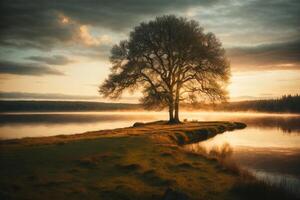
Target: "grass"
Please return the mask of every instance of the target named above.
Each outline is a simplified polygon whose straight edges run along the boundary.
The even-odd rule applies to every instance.
[[[125,199],[166,199],[170,198],[193,199],[244,199],[245,190],[252,187],[237,187],[241,180],[240,176],[222,168],[217,160],[208,158],[184,151],[181,145],[187,143],[194,142],[212,137],[216,134],[243,126],[242,124],[226,122],[203,122],[187,123],[176,125],[168,125],[163,121],[154,123],[144,124],[134,127],[113,130],[93,132],[68,136],[61,136],[38,138],[29,138],[17,140],[2,141],[0,145],[1,149],[0,157],[1,161],[0,172],[0,199],[108,199],[112,200]]]
[[[208,159],[214,160],[219,163],[219,167],[225,170],[238,176],[236,183],[232,186],[232,191],[242,197],[246,200],[257,199],[270,199],[275,200],[290,199],[288,200],[298,199],[297,196],[300,196],[294,192],[286,190],[287,183],[283,181],[279,184],[275,184],[271,182],[267,179],[263,180],[263,179],[258,180],[255,175],[250,172],[246,169],[241,167],[233,160],[231,156],[233,152],[232,147],[227,143],[225,143],[221,146],[214,146],[210,149],[208,149],[203,146],[198,146],[196,152],[201,155],[202,155]]]

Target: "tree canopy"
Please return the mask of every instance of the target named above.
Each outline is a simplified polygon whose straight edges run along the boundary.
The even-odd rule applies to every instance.
[[[141,91],[143,95],[140,101],[146,109],[152,109],[159,110],[168,107],[169,111],[169,118],[170,122],[179,122],[179,108],[180,102],[215,101],[222,101],[227,99],[226,87],[230,74],[230,66],[221,43],[213,33],[204,33],[203,29],[196,21],[172,15],[167,15],[148,22],[143,22],[131,32],[128,40],[122,41],[111,49],[111,53],[110,60],[112,64],[111,73],[107,79],[99,87],[99,91],[104,97],[113,98],[119,98],[125,90],[133,92],[137,91]]]

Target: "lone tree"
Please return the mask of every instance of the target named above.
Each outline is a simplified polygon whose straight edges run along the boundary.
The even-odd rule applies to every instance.
[[[142,91],[143,97],[139,100],[146,109],[158,110],[168,107],[170,123],[179,123],[179,108],[180,102],[184,102],[215,101],[221,101],[226,100],[227,94],[225,87],[230,75],[230,66],[225,56],[225,52],[220,42],[213,33],[204,33],[203,30],[196,21],[172,15],[158,17],[154,20],[147,23],[143,22],[131,32],[128,40],[122,41],[111,49],[111,53],[110,60],[112,64],[110,75],[99,88],[99,93],[106,97],[113,99],[120,97],[125,90],[132,92],[137,90]]]

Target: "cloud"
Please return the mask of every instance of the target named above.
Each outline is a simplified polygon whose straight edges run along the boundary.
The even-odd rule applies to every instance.
[[[297,0],[225,0],[208,9],[202,8],[193,8],[190,13],[194,19],[199,20],[202,25],[208,30],[217,34],[227,46],[259,44],[292,40],[299,38],[300,34],[300,2]]]
[[[300,70],[300,39],[295,41],[291,41],[285,42],[260,45],[248,47],[239,47],[227,49],[227,53],[229,58],[230,58],[232,67],[237,70],[269,70],[276,69],[274,70],[295,69]]]
[[[55,55],[50,57],[42,56],[32,56],[25,58],[33,61],[39,61],[37,62],[45,63],[51,65],[64,65],[68,64],[72,62],[73,61],[64,56],[59,55]]]
[[[57,70],[47,66],[39,65],[38,65],[34,63],[19,63],[7,61],[0,61],[0,74],[5,74],[24,75],[40,76],[47,75],[63,75],[63,73]]]
[[[249,48],[242,45],[257,45],[262,44],[266,45],[294,40],[300,36],[300,0],[294,0],[189,0],[124,0],[120,1],[92,0],[87,1],[75,0],[48,1],[44,0],[30,0],[25,3],[21,0],[2,0],[0,8],[0,46],[16,48],[20,51],[30,48],[38,49],[44,51],[49,51],[53,49],[64,50],[71,54],[88,57],[92,59],[107,59],[112,43],[116,43],[130,31],[133,27],[142,21],[146,21],[160,15],[167,14],[176,14],[189,17],[198,20],[205,29],[214,32],[219,37],[226,47],[240,46],[241,54],[237,53],[238,48],[228,50],[234,61],[245,61],[253,62],[253,58],[245,59],[250,56]],[[32,60],[53,64],[57,62],[44,58],[37,58],[37,56],[31,56]],[[270,64],[281,64],[276,68],[281,68],[290,62],[282,63],[272,61]],[[292,56],[285,52],[284,60]],[[268,60],[260,58],[260,62]],[[259,63],[266,67],[267,63]],[[281,55],[277,58],[270,56],[277,60]],[[59,63],[64,61],[57,61]]]
[[[35,0],[30,0],[25,3],[21,0],[1,0],[0,14],[1,18],[0,27],[1,31],[0,36],[0,44],[26,48],[29,47],[48,50],[57,45],[73,42],[75,38],[81,35],[86,43],[90,44],[98,43],[97,40],[106,40],[107,35],[93,36],[90,33],[89,27],[98,27],[104,30],[109,30],[116,33],[127,32],[136,25],[155,16],[172,13],[192,17],[198,20],[212,31],[216,32],[231,43],[237,42],[260,41],[269,42],[275,38],[284,38],[291,39],[290,37],[298,38],[300,30],[299,22],[300,16],[300,2],[296,0],[217,0],[145,0],[124,0],[120,1],[94,0],[85,1],[77,0],[63,0],[59,1]]]
[[[283,28],[287,28],[294,27],[299,31],[300,30],[299,26],[299,22],[300,14],[299,12],[300,4],[298,0],[263,0],[265,1],[257,0],[253,0],[251,1],[246,1],[242,3],[242,1],[233,9],[231,15],[237,18],[243,18],[244,20],[251,21],[257,24],[262,26],[263,28],[278,29],[283,31]],[[265,30],[268,31],[268,29]]]
[[[76,0],[69,4],[63,3],[59,6],[63,9],[63,11],[66,15],[83,24],[87,24],[91,25],[104,27],[109,29],[118,31],[130,28],[134,25],[140,22],[140,20],[169,12],[184,11],[191,7],[197,6],[201,6],[208,7],[215,4],[219,2],[219,0],[163,0],[165,1],[157,0],[134,0],[112,1],[100,0],[84,1]]]
[[[3,45],[13,46],[21,48],[27,48],[29,47],[47,50],[51,49],[55,44],[62,42],[66,42],[71,40],[75,27],[71,26],[64,26],[59,20],[57,12],[49,7],[47,9],[47,3],[43,2],[29,1],[25,3],[21,1],[16,1],[3,1],[0,9],[1,15],[1,21],[0,26],[1,30],[0,37],[0,44]],[[46,3],[44,6],[43,3]]]
[[[109,58],[110,54],[111,45],[103,44],[105,45],[95,46],[90,46],[90,47],[83,50],[81,48],[77,49],[74,49],[70,50],[70,53],[75,55],[97,60],[106,60]]]
[[[0,44],[4,45],[27,48],[30,47],[44,50],[48,50],[59,44],[74,41],[74,35],[87,34],[86,27],[90,25],[116,31],[127,29],[140,22],[141,19],[148,16],[159,15],[170,10],[183,10],[191,6],[198,5],[202,5],[207,6],[215,3],[218,0],[178,0],[175,2],[171,0],[162,1],[158,0],[148,0],[144,1],[136,0],[111,1],[103,0],[96,1],[96,0],[87,1],[73,0],[52,1],[42,0],[32,0],[25,3],[21,0],[1,0],[0,15],[1,19],[0,26]],[[85,38],[89,36],[85,35]]]
[[[84,25],[81,25],[79,29],[80,30],[79,35],[79,37],[84,44],[90,46],[103,44],[107,44],[111,43],[111,39],[108,35],[104,35],[96,37],[92,36],[88,27],[89,26]]]

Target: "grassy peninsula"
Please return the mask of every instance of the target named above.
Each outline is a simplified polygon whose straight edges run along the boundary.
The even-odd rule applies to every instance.
[[[110,130],[105,130],[72,135],[68,136],[64,135],[49,137],[29,138],[1,141],[0,197],[2,199],[109,199],[113,200],[122,199],[239,199],[254,199],[258,195],[267,199],[277,195],[271,193],[263,187],[259,187],[260,193],[255,193],[244,186],[240,176],[225,168],[215,160],[185,151],[181,145],[207,139],[222,132],[246,127],[243,123],[227,122],[189,122],[176,125],[170,125],[163,121],[145,124],[137,123],[132,127]]]

